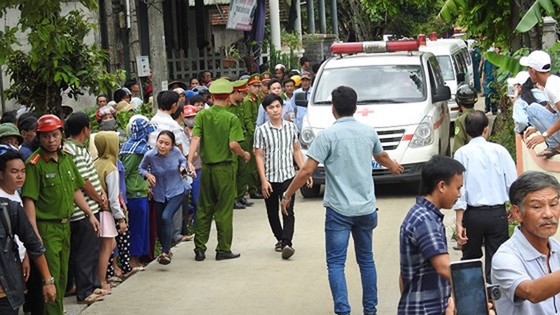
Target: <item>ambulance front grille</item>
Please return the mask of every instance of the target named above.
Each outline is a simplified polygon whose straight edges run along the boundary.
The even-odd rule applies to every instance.
[[[381,131],[379,130],[377,131],[379,138],[384,150],[387,151],[393,150],[397,148],[399,144],[405,133],[405,129],[396,129],[394,130],[385,130]]]

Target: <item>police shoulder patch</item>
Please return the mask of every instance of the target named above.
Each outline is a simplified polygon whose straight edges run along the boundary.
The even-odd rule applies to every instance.
[[[34,165],[39,161],[41,156],[38,154],[34,154],[29,161],[30,164],[33,165]]]

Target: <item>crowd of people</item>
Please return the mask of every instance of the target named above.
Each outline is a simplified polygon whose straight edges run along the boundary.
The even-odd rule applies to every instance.
[[[6,211],[12,222],[0,220],[0,231],[6,230],[9,247],[7,261],[14,260],[0,271],[13,276],[0,283],[0,314],[17,314],[20,306],[29,314],[60,314],[64,312],[63,299],[64,295],[75,295],[79,304],[90,304],[102,300],[120,282],[144,269],[144,265],[154,260],[163,265],[172,263],[172,247],[179,242],[195,240],[195,261],[204,261],[212,220],[218,227],[216,261],[241,257],[231,250],[233,235],[233,209],[243,209],[254,204],[250,199],[265,199],[274,242],[271,248],[282,253],[282,258],[289,259],[295,252],[292,243],[294,225],[293,202],[290,212],[279,217],[281,196],[295,174],[293,157],[301,168],[304,162],[297,141],[305,108],[296,106],[293,100],[295,91],[311,92],[310,62],[305,56],[301,60],[302,69],[289,71],[281,64],[274,66],[274,74],[267,71],[239,77],[213,79],[211,72],[205,71],[187,82],[172,82],[167,90],[156,94],[157,112],[150,118],[139,114],[145,99],[149,107],[154,103],[150,85],[144,88],[135,80],[129,80],[110,97],[97,95],[95,115],[91,118],[83,112],[68,113],[63,119],[51,114],[39,116],[29,111],[22,113],[11,112],[3,114],[0,126],[0,198],[6,198]],[[133,112],[126,127],[116,122],[122,112]],[[22,282],[15,281],[22,272],[27,292],[24,297]],[[289,137],[268,136],[273,128]],[[273,162],[277,159],[284,161],[280,166]],[[156,251],[156,239],[162,247]]]
[[[132,79],[114,93],[111,102],[106,95],[98,95],[94,122],[84,112],[75,112],[63,119],[49,114],[38,117],[31,112],[2,115],[0,131],[0,243],[5,247],[0,257],[0,314],[17,314],[21,305],[30,314],[64,314],[63,296],[75,295],[78,303],[89,304],[102,300],[118,283],[142,270],[151,260],[166,266],[173,261],[172,247],[179,242],[194,240],[194,261],[205,261],[212,220],[217,224],[216,261],[240,258],[241,254],[232,250],[234,210],[253,206],[251,199],[264,199],[271,231],[271,250],[279,252],[283,260],[294,256],[295,192],[303,185],[313,186],[312,174],[321,162],[325,169],[325,224],[326,260],[335,314],[351,314],[344,271],[349,238],[352,234],[362,282],[364,314],[377,314],[377,275],[373,257],[373,231],[378,223],[375,194],[371,173],[372,158],[397,176],[405,170],[384,151],[375,129],[354,120],[358,95],[351,87],[341,86],[332,91],[332,112],[337,122],[316,136],[304,159],[297,140],[306,108],[295,103],[295,94],[311,95],[313,78],[308,58],[301,58],[302,71],[275,65],[273,74],[263,69],[262,73],[213,80],[211,72],[205,71],[188,82],[171,82],[169,89],[155,95],[157,111],[151,119],[136,112],[153,91]],[[457,121],[460,138],[454,147],[454,158],[435,156],[423,166],[419,194],[400,228],[400,289],[399,314],[439,314],[455,312],[450,285],[450,262],[442,209],[454,209],[457,220],[457,236],[463,259],[485,259],[487,281],[498,284],[505,296],[496,303],[498,314],[549,314],[555,310],[555,299],[560,293],[558,243],[550,238],[556,231],[560,214],[558,181],[549,175],[533,172],[517,177],[514,162],[504,147],[488,142],[489,122],[485,112],[472,109],[477,99],[477,90],[459,87],[456,100],[464,111]],[[523,134],[529,148],[546,140],[550,147],[539,155],[550,157],[560,149],[553,140],[560,127],[557,117],[558,77],[550,74],[550,57],[544,52],[534,52],[520,62],[529,67],[528,75],[515,77],[515,109],[516,131]],[[511,214],[520,224],[508,240],[506,201],[511,202]],[[125,127],[116,122],[121,112],[133,112]],[[544,96],[535,89],[535,83],[544,87]],[[162,247],[156,252],[156,239]]]

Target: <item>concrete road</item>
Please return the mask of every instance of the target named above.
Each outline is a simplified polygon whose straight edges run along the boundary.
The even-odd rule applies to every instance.
[[[194,262],[193,242],[182,243],[173,249],[174,255],[172,263],[166,267],[154,263],[113,290],[113,294],[87,308],[76,305],[72,297],[65,300],[68,314],[194,314],[334,314],[332,300],[328,284],[324,250],[324,210],[321,199],[304,199],[298,195],[296,202],[296,230],[294,238],[295,255],[289,260],[282,260],[279,253],[274,251],[275,240],[270,232],[263,200],[257,201],[254,206],[245,210],[236,210],[234,217],[234,235],[233,250],[241,252],[241,258],[229,261],[215,261],[214,252],[216,231],[212,231],[205,262]],[[399,267],[399,227],[408,210],[414,202],[417,184],[409,185],[390,185],[377,187],[379,214],[379,224],[374,233],[374,255],[377,268],[379,297],[378,314],[394,314],[399,297],[398,281]],[[361,283],[352,245],[349,250],[346,271],[350,301],[354,314],[361,314]],[[450,226],[454,221],[453,213],[447,211],[446,223]],[[458,253],[452,253],[454,259],[458,259]]]

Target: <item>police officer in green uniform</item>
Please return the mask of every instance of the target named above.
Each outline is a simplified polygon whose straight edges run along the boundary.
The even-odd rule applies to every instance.
[[[201,261],[205,259],[206,244],[209,238],[212,220],[215,219],[218,236],[218,244],[216,248],[216,260],[232,259],[240,257],[240,253],[232,253],[231,247],[233,232],[233,206],[236,194],[235,187],[235,171],[233,166],[235,155],[242,156],[245,162],[250,161],[250,154],[241,148],[239,142],[244,141],[243,131],[238,118],[226,110],[227,99],[234,89],[232,83],[224,79],[218,79],[211,86],[209,90],[214,100],[214,104],[211,108],[200,112],[196,115],[188,158],[189,172],[196,174],[192,161],[198,148],[202,164],[200,183],[200,198],[197,210],[197,221],[195,229],[195,261]]]
[[[246,131],[245,136],[245,141],[242,145],[243,149],[251,153],[251,161],[246,167],[246,171],[243,172],[243,183],[247,185],[251,198],[256,199],[263,199],[260,188],[259,189],[260,182],[256,165],[254,161],[253,148],[254,130],[255,132],[256,123],[258,115],[258,107],[260,106],[261,102],[260,94],[262,83],[260,74],[254,74],[249,77],[247,84],[248,86],[248,95],[244,98],[242,107],[244,115],[243,118]]]
[[[456,103],[460,106],[462,113],[455,121],[455,133],[453,146],[452,155],[462,146],[468,143],[470,139],[466,131],[465,126],[465,120],[468,114],[474,111],[474,106],[478,99],[477,92],[470,86],[465,84],[458,87],[456,94]]]
[[[233,209],[244,209],[255,204],[244,197],[247,192],[247,182],[244,176],[247,172],[248,164],[243,161],[241,157],[236,157],[234,161],[234,166],[236,170],[236,189],[237,193]],[[246,133],[246,129],[243,123],[243,113],[242,102],[247,93],[247,85],[248,79],[243,80],[239,80],[232,82],[233,88],[233,93],[228,98],[226,106],[227,110],[238,117],[244,133]],[[244,148],[243,142],[241,145],[245,150],[249,150]]]
[[[44,115],[37,121],[37,133],[40,143],[40,148],[33,153],[26,163],[26,180],[22,189],[22,194],[25,211],[34,229],[41,239],[46,250],[45,256],[57,290],[57,295],[54,304],[44,304],[43,314],[55,314],[59,315],[64,313],[63,300],[66,291],[70,246],[70,228],[69,219],[74,211],[74,203],[85,213],[97,234],[99,230],[99,223],[89,207],[80,189],[84,185],[84,181],[76,167],[71,156],[61,150],[63,124],[59,118],[53,115]]]

